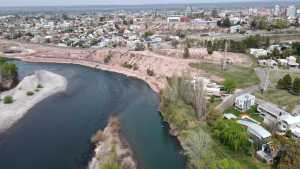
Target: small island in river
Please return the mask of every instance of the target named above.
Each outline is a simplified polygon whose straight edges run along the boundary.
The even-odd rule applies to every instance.
[[[89,165],[88,169],[106,169],[110,168],[119,169],[137,169],[137,165],[134,159],[133,158],[133,154],[127,143],[121,136],[120,130],[121,132],[120,122],[115,118],[111,118],[108,123],[107,127],[102,131],[98,131],[92,138],[91,140],[96,146],[95,151],[95,155],[89,164]]]
[[[47,71],[43,70],[39,70],[32,75],[26,77],[14,88],[1,93],[0,94],[0,133],[11,127],[14,123],[23,117],[29,109],[30,109],[36,104],[49,96],[62,91],[66,90],[67,84],[67,80],[63,76]]]

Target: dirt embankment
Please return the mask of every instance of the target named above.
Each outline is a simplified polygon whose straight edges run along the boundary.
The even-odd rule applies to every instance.
[[[121,130],[119,121],[115,118],[111,118],[108,123],[107,127],[102,131],[98,131],[92,138],[91,140],[96,146],[95,151],[95,155],[91,161],[90,161],[88,169],[100,169],[106,167],[108,168],[114,166],[117,168],[122,169],[137,169],[137,164],[133,157],[133,154],[124,138],[121,137],[120,130]]]
[[[132,76],[146,81],[154,91],[158,92],[166,86],[166,78],[177,74],[179,75],[183,72],[190,72],[193,74],[201,72],[189,66],[190,60],[168,57],[148,51],[129,51],[123,48],[117,49],[84,49],[64,48],[44,46],[32,44],[23,44],[15,42],[12,44],[8,44],[4,41],[0,41],[0,50],[4,45],[7,49],[8,46],[16,47],[23,52],[14,54],[5,54],[6,57],[11,58],[16,58],[31,62],[40,62],[65,63],[78,64],[91,67],[105,70],[124,74],[128,76]],[[111,55],[111,57],[107,56]]]

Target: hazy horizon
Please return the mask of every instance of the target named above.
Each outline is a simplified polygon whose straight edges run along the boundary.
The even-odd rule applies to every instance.
[[[283,1],[281,0],[153,0],[149,1],[145,0],[111,0],[108,2],[104,0],[63,0],[65,1],[57,0],[45,0],[42,2],[38,0],[0,0],[0,7],[5,7],[14,6],[18,7],[27,6],[67,6],[88,5],[141,5],[162,4],[178,4],[199,3],[219,3],[250,2],[256,1],[261,2],[270,2]],[[299,2],[299,0],[285,0],[288,2]]]

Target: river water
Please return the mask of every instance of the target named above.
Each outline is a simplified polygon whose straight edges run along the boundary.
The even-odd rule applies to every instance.
[[[145,82],[114,73],[102,71],[77,65],[55,64],[29,63],[18,61],[13,61],[19,68],[19,77],[22,78],[33,73],[36,70],[45,69],[62,75],[66,77],[68,81],[68,87],[66,92],[54,95],[46,99],[35,106],[15,125],[6,132],[0,136],[0,169],[85,169],[93,154],[90,138],[96,131],[105,127],[110,116],[115,116],[119,117],[122,127],[122,132],[128,141],[135,154],[140,169],[184,169],[185,158],[180,154],[180,149],[176,140],[168,135],[167,128],[163,126],[159,113],[157,112],[159,101],[156,95]]]

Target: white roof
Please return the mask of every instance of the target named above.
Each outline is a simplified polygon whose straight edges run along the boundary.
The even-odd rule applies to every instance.
[[[252,134],[256,136],[261,139],[263,139],[271,137],[271,133],[261,126],[253,122],[252,122],[245,120],[238,120],[237,122],[243,125],[248,127],[248,131]]]
[[[283,117],[280,119],[286,122],[286,123],[290,125],[300,123],[300,116],[297,116],[287,115]]]
[[[241,95],[236,97],[236,100],[243,99],[241,100],[250,99],[255,99],[255,96],[248,93],[244,94]]]
[[[231,113],[227,113],[223,115],[225,116],[224,117],[227,119],[237,119],[237,115],[236,117],[235,115]]]

